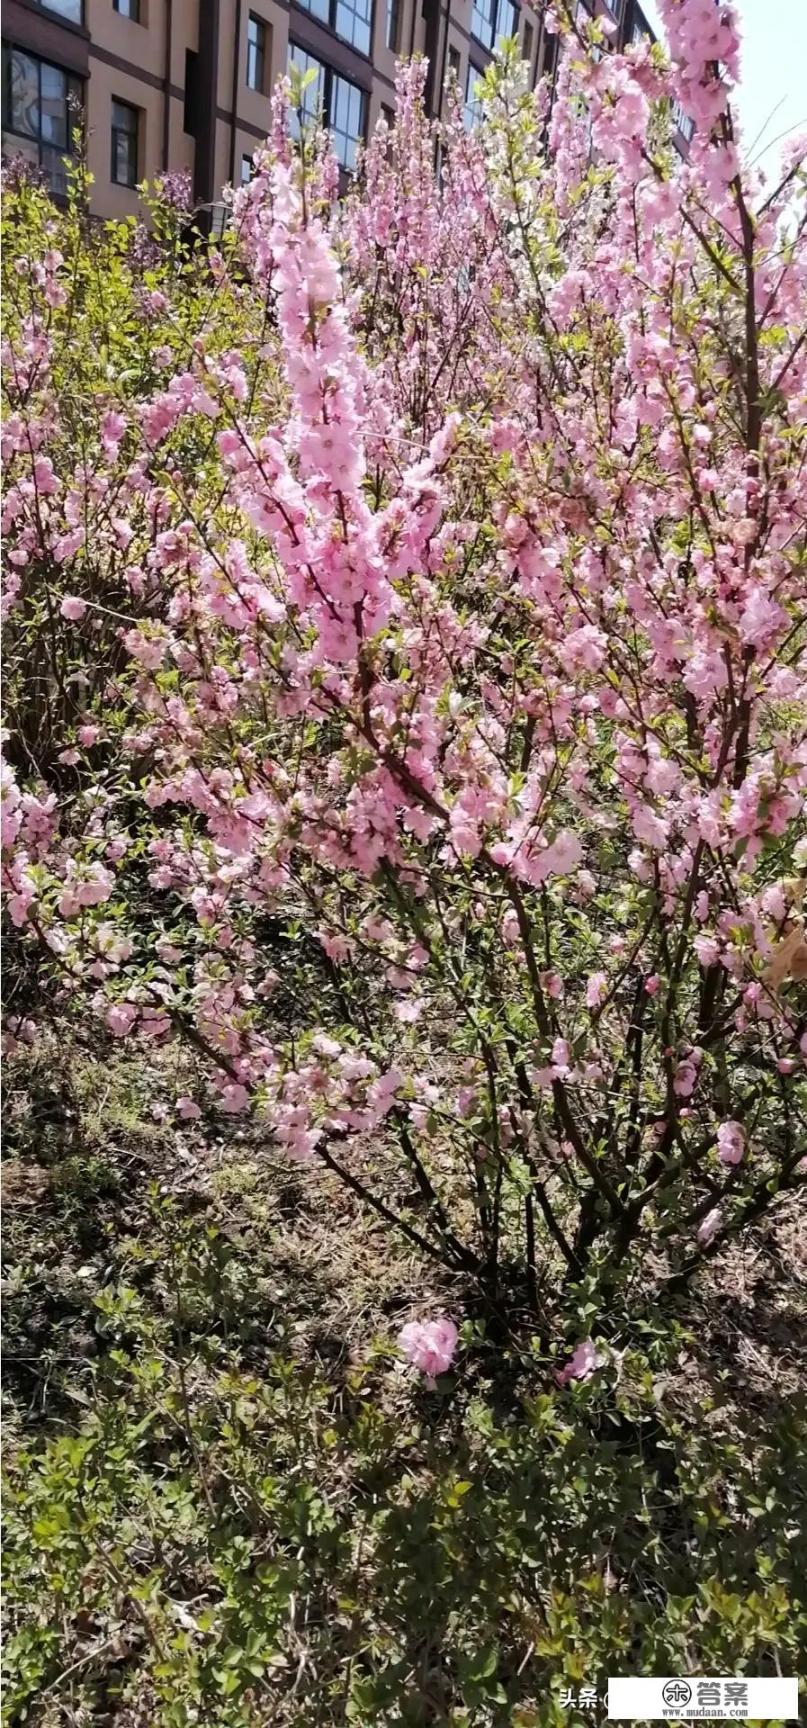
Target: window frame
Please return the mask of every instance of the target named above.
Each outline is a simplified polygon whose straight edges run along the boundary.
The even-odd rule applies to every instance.
[[[76,122],[83,131],[85,112],[85,80],[74,71],[16,44],[3,42],[2,49],[3,134],[36,149],[37,167],[46,180],[49,191],[57,197],[65,197],[66,190],[55,184],[56,174],[47,165],[48,154],[57,154],[60,160],[75,161],[72,146],[72,137]],[[13,124],[12,85],[13,60],[15,55],[22,56],[36,67],[37,79],[37,92],[35,101],[38,130],[21,130]],[[42,69],[57,73],[64,81],[65,146],[57,144],[43,132],[43,108]],[[71,96],[78,103],[78,114],[74,123],[70,108]]]
[[[287,68],[294,63],[294,54],[304,55],[308,63],[307,70],[312,63],[320,69],[316,84],[309,87],[314,90],[321,89],[322,109],[322,124],[328,131],[335,146],[337,136],[349,136],[341,132],[337,133],[334,125],[335,103],[334,83],[339,82],[359,96],[361,107],[361,126],[354,143],[366,143],[369,108],[369,91],[349,78],[337,68],[322,60],[290,35],[287,53]],[[337,158],[341,171],[351,175],[355,170],[341,160],[337,151]]]
[[[359,13],[354,0],[321,0],[321,9],[317,11],[316,0],[310,4],[305,0],[293,0],[292,11],[296,8],[306,13],[332,32],[338,41],[345,43],[355,53],[372,63],[375,20],[375,0],[366,0],[368,10],[366,18]],[[336,25],[340,6],[345,8],[367,25],[368,35],[366,49],[358,46],[352,37],[342,33]],[[397,16],[397,30],[400,37],[400,19],[401,13],[400,0],[394,0],[394,6],[387,5],[387,17],[385,21],[385,45],[389,47],[386,34],[387,22],[391,9]],[[289,41],[292,41],[292,32],[290,28]]]
[[[259,14],[249,11],[247,20],[246,43],[246,87],[257,94],[264,96],[268,95],[267,84],[267,70],[271,55],[271,25]],[[259,81],[253,83],[250,74],[253,55],[253,50],[259,62]],[[250,28],[253,24],[260,33],[260,39],[254,42],[250,35]]]
[[[139,178],[141,139],[141,110],[133,104],[113,95],[111,101],[110,146],[110,177],[112,184],[131,190],[136,188]],[[119,135],[128,139],[134,138],[133,179],[119,179],[118,174],[117,139]],[[126,109],[135,118],[133,131],[115,124],[115,109]]]
[[[142,15],[141,0],[112,0],[113,10],[121,17],[138,25],[144,24],[145,20]]]

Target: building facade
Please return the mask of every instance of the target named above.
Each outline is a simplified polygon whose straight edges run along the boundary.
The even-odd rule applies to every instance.
[[[317,74],[304,96],[310,110],[320,102],[343,170],[353,170],[358,142],[369,134],[382,111],[393,111],[395,59],[419,52],[428,58],[427,103],[432,114],[441,113],[449,74],[457,75],[469,124],[475,117],[474,87],[499,41],[516,34],[533,81],[545,71],[553,75],[556,38],[547,34],[535,13],[515,0],[5,0],[3,19],[3,154],[35,163],[57,198],[65,189],[65,163],[77,122],[81,124],[88,165],[94,177],[91,212],[104,219],[138,212],[137,183],[165,171],[189,170],[196,204],[214,209],[223,185],[248,179],[254,150],[268,132],[273,82],[293,63]],[[616,19],[620,44],[652,32],[636,0],[577,0],[580,12],[605,11]]]

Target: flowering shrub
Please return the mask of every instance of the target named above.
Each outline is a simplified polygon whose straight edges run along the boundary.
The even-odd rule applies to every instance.
[[[88,410],[81,378],[53,387],[50,355],[68,340],[74,299],[59,247],[15,261],[26,289],[12,335],[9,498],[11,654],[37,605],[65,644],[103,619],[101,677],[86,685],[87,646],[54,765],[15,745],[8,795],[6,886],[10,919],[56,993],[82,991],[113,1037],[188,1039],[198,1053],[198,1094],[176,1104],[254,1117],[282,1156],[332,1170],[423,1251],[480,1281],[497,1304],[514,1284],[544,1317],[565,1285],[592,1287],[604,1300],[652,1258],[680,1282],[797,1176],[804,1150],[805,1010],[805,565],[803,156],[794,145],[775,185],[743,171],[729,97],[739,49],[730,7],[666,0],[673,65],[647,44],[607,54],[600,24],[567,45],[548,129],[546,92],[528,93],[512,53],[486,76],[484,127],[467,136],[455,111],[440,130],[422,115],[422,66],[401,70],[395,129],[380,124],[344,206],[324,139],[289,144],[282,106],[202,287],[191,265],[141,301],[167,328],[147,384],[116,374],[116,402],[95,402],[77,470],[70,431]],[[676,156],[666,118],[677,99],[696,125],[688,160]]]

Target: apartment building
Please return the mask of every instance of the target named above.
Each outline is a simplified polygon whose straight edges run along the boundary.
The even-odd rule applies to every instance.
[[[293,63],[317,73],[304,98],[310,111],[320,103],[344,171],[353,171],[357,147],[383,112],[392,113],[395,60],[421,51],[429,60],[427,99],[431,113],[441,113],[448,74],[455,73],[464,94],[468,124],[476,118],[474,87],[499,41],[516,34],[533,81],[545,71],[553,75],[557,39],[545,33],[536,13],[514,0],[5,0],[3,19],[3,156],[21,155],[37,167],[58,199],[65,187],[65,165],[76,123],[80,122],[94,182],[90,209],[99,217],[122,217],[138,211],[137,184],[165,170],[189,170],[196,202],[215,213],[222,185],[248,179],[253,152],[269,130],[270,94],[276,78]],[[637,0],[577,0],[580,12],[605,11],[616,19],[619,44],[651,31]]]

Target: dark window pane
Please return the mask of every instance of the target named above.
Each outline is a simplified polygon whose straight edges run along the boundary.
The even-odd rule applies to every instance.
[[[40,100],[41,122],[41,136],[43,141],[66,148],[68,144],[69,135],[67,105],[67,85],[66,74],[60,69],[42,62]]]
[[[8,57],[8,105],[11,130],[27,136],[38,137],[40,132],[39,83],[39,62],[19,50],[12,50]]]
[[[83,82],[63,69],[20,51],[3,49],[5,109],[3,144],[4,155],[14,155],[19,150],[29,162],[40,170],[46,183],[54,193],[66,193],[66,171],[62,158],[69,151],[74,131],[81,125]]]
[[[198,129],[199,101],[198,52],[188,49],[185,53],[185,83],[183,113],[183,129],[187,134],[196,137]]]
[[[57,195],[66,196],[67,192],[67,165],[65,152],[43,145],[41,152],[41,165],[45,181],[51,192]]]
[[[115,132],[113,138],[112,178],[115,183],[128,184],[129,172],[128,141],[123,133]]]
[[[247,42],[247,85],[258,93],[266,93],[266,26],[262,20],[251,14],[248,19]]]
[[[558,36],[545,33],[543,41],[543,61],[541,70],[542,76],[553,80],[557,68],[558,48]]]
[[[112,106],[112,124],[117,130],[136,138],[138,129],[138,111],[130,105],[113,99]]]
[[[400,0],[386,0],[386,13],[385,36],[387,48],[396,53],[399,45],[400,19]]]
[[[121,15],[135,22],[139,22],[140,16],[140,0],[113,0],[114,9]]]
[[[111,177],[114,183],[134,188],[137,181],[138,159],[138,133],[139,119],[138,110],[128,104],[112,99],[112,128]]]

